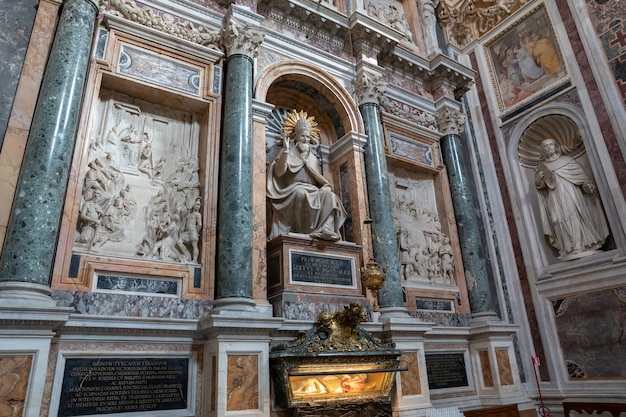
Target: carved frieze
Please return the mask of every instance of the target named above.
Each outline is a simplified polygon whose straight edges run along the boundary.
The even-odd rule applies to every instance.
[[[142,25],[194,43],[207,46],[217,44],[220,38],[220,33],[216,31],[212,31],[202,25],[148,6],[140,6],[133,0],[100,0],[99,4],[101,13],[112,14]]]

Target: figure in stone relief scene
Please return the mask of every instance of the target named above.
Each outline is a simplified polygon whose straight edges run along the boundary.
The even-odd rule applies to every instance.
[[[122,129],[119,134],[119,142],[121,159],[124,166],[136,166],[138,157],[139,149],[141,141],[137,134],[136,126],[132,125]]]
[[[441,261],[441,266],[443,278],[444,282],[451,284],[455,284],[454,275],[454,266],[453,251],[452,247],[450,243],[450,237],[444,236],[442,244],[439,249],[439,254]]]
[[[181,254],[184,261],[191,260],[191,262],[196,263],[199,255],[198,241],[202,226],[202,217],[200,211],[201,205],[201,201],[198,197],[195,202],[191,213],[188,214],[181,228],[180,236],[177,241],[176,246]],[[185,245],[190,244],[192,248],[191,255]]]
[[[136,258],[140,257],[156,261],[175,262],[198,262],[203,224],[199,210],[200,187],[198,149],[199,116],[188,112],[153,107],[142,102],[142,109],[122,94],[109,92],[103,95],[97,107],[100,111],[93,120],[91,138],[87,146],[88,164],[85,168],[80,208],[76,218],[75,247],[77,251]]]
[[[176,171],[167,178],[165,185],[166,196],[169,206],[171,212],[176,214],[183,219],[192,208],[196,200],[199,196],[199,186],[198,163],[192,160],[181,161]]]
[[[402,33],[407,40],[412,40],[412,34],[410,30],[402,8],[402,4],[395,1],[373,0],[368,1],[367,9],[368,15],[386,25]]]
[[[410,252],[411,248],[410,238],[408,230],[402,226],[398,230],[398,245],[400,253],[400,260],[401,276],[407,281],[415,271],[414,263],[416,259],[412,259]]]
[[[174,252],[174,240],[173,235],[177,228],[179,219],[176,214],[172,215],[168,213],[165,217],[159,224],[156,231],[156,240],[150,254],[151,257],[157,257],[162,260],[177,259],[176,255]]]
[[[76,240],[77,243],[84,244],[90,247],[95,243],[97,231],[104,213],[100,205],[101,193],[100,187],[91,189],[89,199],[83,201],[79,216],[79,225],[80,233]]]
[[[535,185],[539,193],[540,208],[544,234],[549,244],[558,251],[558,259],[564,261],[584,257],[594,253],[602,247],[609,234],[609,230],[597,192],[593,181],[578,162],[569,155],[562,155],[555,139],[547,138],[541,142],[542,156],[542,161],[535,170]]]
[[[272,212],[272,220],[270,238],[283,234],[292,233],[308,234],[312,238],[331,241],[341,240],[340,229],[347,216],[339,197],[333,193],[331,185],[320,173],[320,162],[311,149],[311,143],[318,143],[319,133],[316,122],[303,111],[294,111],[285,116],[282,132],[283,149],[269,166],[267,176],[267,195]]]

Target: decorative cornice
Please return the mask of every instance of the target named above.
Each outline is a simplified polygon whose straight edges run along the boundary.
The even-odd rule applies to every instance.
[[[463,132],[466,119],[465,115],[459,111],[446,106],[439,110],[435,116],[439,127],[439,131],[444,135],[458,135]]]
[[[148,6],[140,6],[133,0],[100,0],[100,13],[119,16],[131,21],[164,33],[204,46],[216,45],[220,38],[220,32],[212,31],[202,25]]]
[[[265,36],[266,31],[260,28],[254,27],[249,24],[240,22],[232,16],[228,16],[225,22],[221,35],[222,44],[226,51],[228,57],[234,54],[242,54],[254,58],[258,55],[259,48]]]

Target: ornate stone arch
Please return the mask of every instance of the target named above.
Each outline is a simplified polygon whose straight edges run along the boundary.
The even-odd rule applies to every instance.
[[[349,132],[363,132],[362,120],[355,101],[348,91],[333,77],[325,71],[311,64],[298,61],[291,60],[277,62],[267,67],[260,75],[256,83],[255,94],[255,99],[264,102],[268,102],[268,94],[273,86],[279,85],[292,86],[309,91],[313,94],[317,94],[329,117],[339,139]]]

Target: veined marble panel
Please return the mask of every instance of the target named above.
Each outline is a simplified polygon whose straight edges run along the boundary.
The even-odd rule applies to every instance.
[[[393,155],[402,157],[423,165],[434,167],[432,151],[430,146],[413,141],[407,140],[407,139],[392,133],[390,136],[391,151]]]
[[[173,90],[187,93],[199,96],[201,92],[202,82],[202,69],[152,53],[126,45],[122,45],[118,58],[117,72],[124,75]]]
[[[259,410],[259,386],[258,382],[259,376],[259,369],[258,367],[259,359],[258,355],[248,355],[243,354],[239,355],[228,355],[227,401],[227,411],[246,410]]]
[[[626,286],[615,289],[595,292],[553,301],[557,330],[566,363],[564,364],[571,379],[626,378],[626,342],[623,335],[626,330],[626,324],[623,319],[626,314]]]
[[[417,352],[404,352],[400,358],[400,362],[406,364],[408,368],[408,371],[400,373],[401,379],[402,396],[418,395],[422,393],[420,381],[420,373]]]
[[[509,357],[508,349],[495,349],[495,352],[499,375],[500,379],[500,383],[502,386],[509,385],[513,385],[514,383]]]
[[[487,350],[483,350],[478,352],[479,358],[483,379],[483,383],[485,387],[493,387],[494,383],[493,378],[489,356],[489,352]]]
[[[0,355],[0,416],[9,417],[21,417],[23,413],[29,381],[29,376],[31,371],[32,359],[32,355]]]

